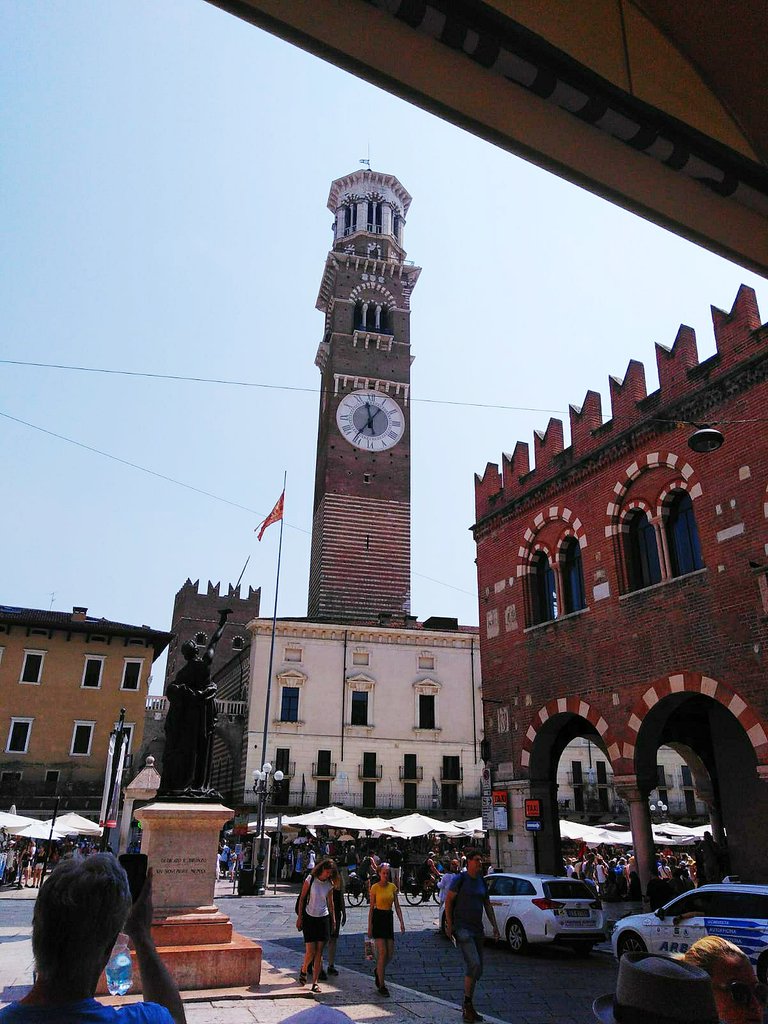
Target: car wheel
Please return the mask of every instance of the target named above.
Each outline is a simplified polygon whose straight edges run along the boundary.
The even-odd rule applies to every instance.
[[[574,942],[572,947],[575,954],[581,957],[585,957],[590,955],[594,947],[594,943],[590,941],[577,941],[579,942]]]
[[[617,957],[620,959],[625,953],[642,952],[647,952],[647,946],[640,936],[633,932],[627,931],[620,936],[617,942]]]
[[[522,954],[526,953],[528,945],[526,934],[523,925],[516,919],[512,919],[508,921],[506,928],[506,936],[508,944],[513,953],[518,954]]]
[[[756,971],[759,981],[764,984],[768,983],[768,953],[763,953],[758,960]]]

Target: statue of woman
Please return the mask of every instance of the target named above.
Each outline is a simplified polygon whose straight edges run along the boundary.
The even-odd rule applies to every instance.
[[[216,646],[223,633],[231,608],[220,611],[219,624],[202,657],[198,657],[198,649],[194,642],[186,641],[180,649],[185,662],[166,691],[169,707],[165,724],[166,739],[161,778],[158,796],[168,797],[221,798],[210,788],[213,736],[215,721],[215,698],[217,687],[211,680],[211,668]]]

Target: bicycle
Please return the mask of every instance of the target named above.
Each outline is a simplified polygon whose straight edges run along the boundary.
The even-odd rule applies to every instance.
[[[403,893],[408,904],[414,906],[428,902],[431,898],[435,903],[439,903],[439,895],[437,881],[431,877],[423,881],[418,881],[413,875],[406,880],[403,889]]]
[[[360,906],[367,897],[367,888],[365,882],[354,872],[350,872],[345,890],[345,897],[349,906]]]

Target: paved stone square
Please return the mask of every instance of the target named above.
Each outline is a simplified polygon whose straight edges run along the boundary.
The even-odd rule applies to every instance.
[[[407,932],[396,937],[396,956],[387,978],[391,999],[380,997],[373,984],[372,964],[363,959],[363,941],[367,923],[367,907],[348,908],[348,919],[339,942],[337,961],[341,975],[322,984],[322,995],[313,998],[297,978],[304,944],[295,927],[295,892],[262,898],[231,896],[232,886],[217,884],[217,902],[239,931],[263,944],[265,975],[269,980],[260,993],[221,1000],[204,993],[184,999],[188,1024],[275,1024],[311,1004],[312,998],[338,1007],[361,1024],[460,1024],[463,964],[457,951],[437,933],[437,906],[403,907]],[[485,973],[478,989],[476,1006],[490,1024],[594,1024],[591,1007],[594,997],[614,988],[617,967],[610,956],[599,952],[581,960],[568,950],[542,948],[525,957],[514,956],[506,947],[487,944],[485,951]],[[31,925],[34,903],[31,894],[0,893],[0,1005],[20,997],[32,981]]]

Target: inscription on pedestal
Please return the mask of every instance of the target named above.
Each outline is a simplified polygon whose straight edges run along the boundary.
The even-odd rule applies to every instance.
[[[209,858],[201,857],[189,857],[185,856],[175,857],[160,857],[153,867],[155,876],[170,875],[174,876],[185,875],[194,875],[205,876],[208,872],[207,862]]]

